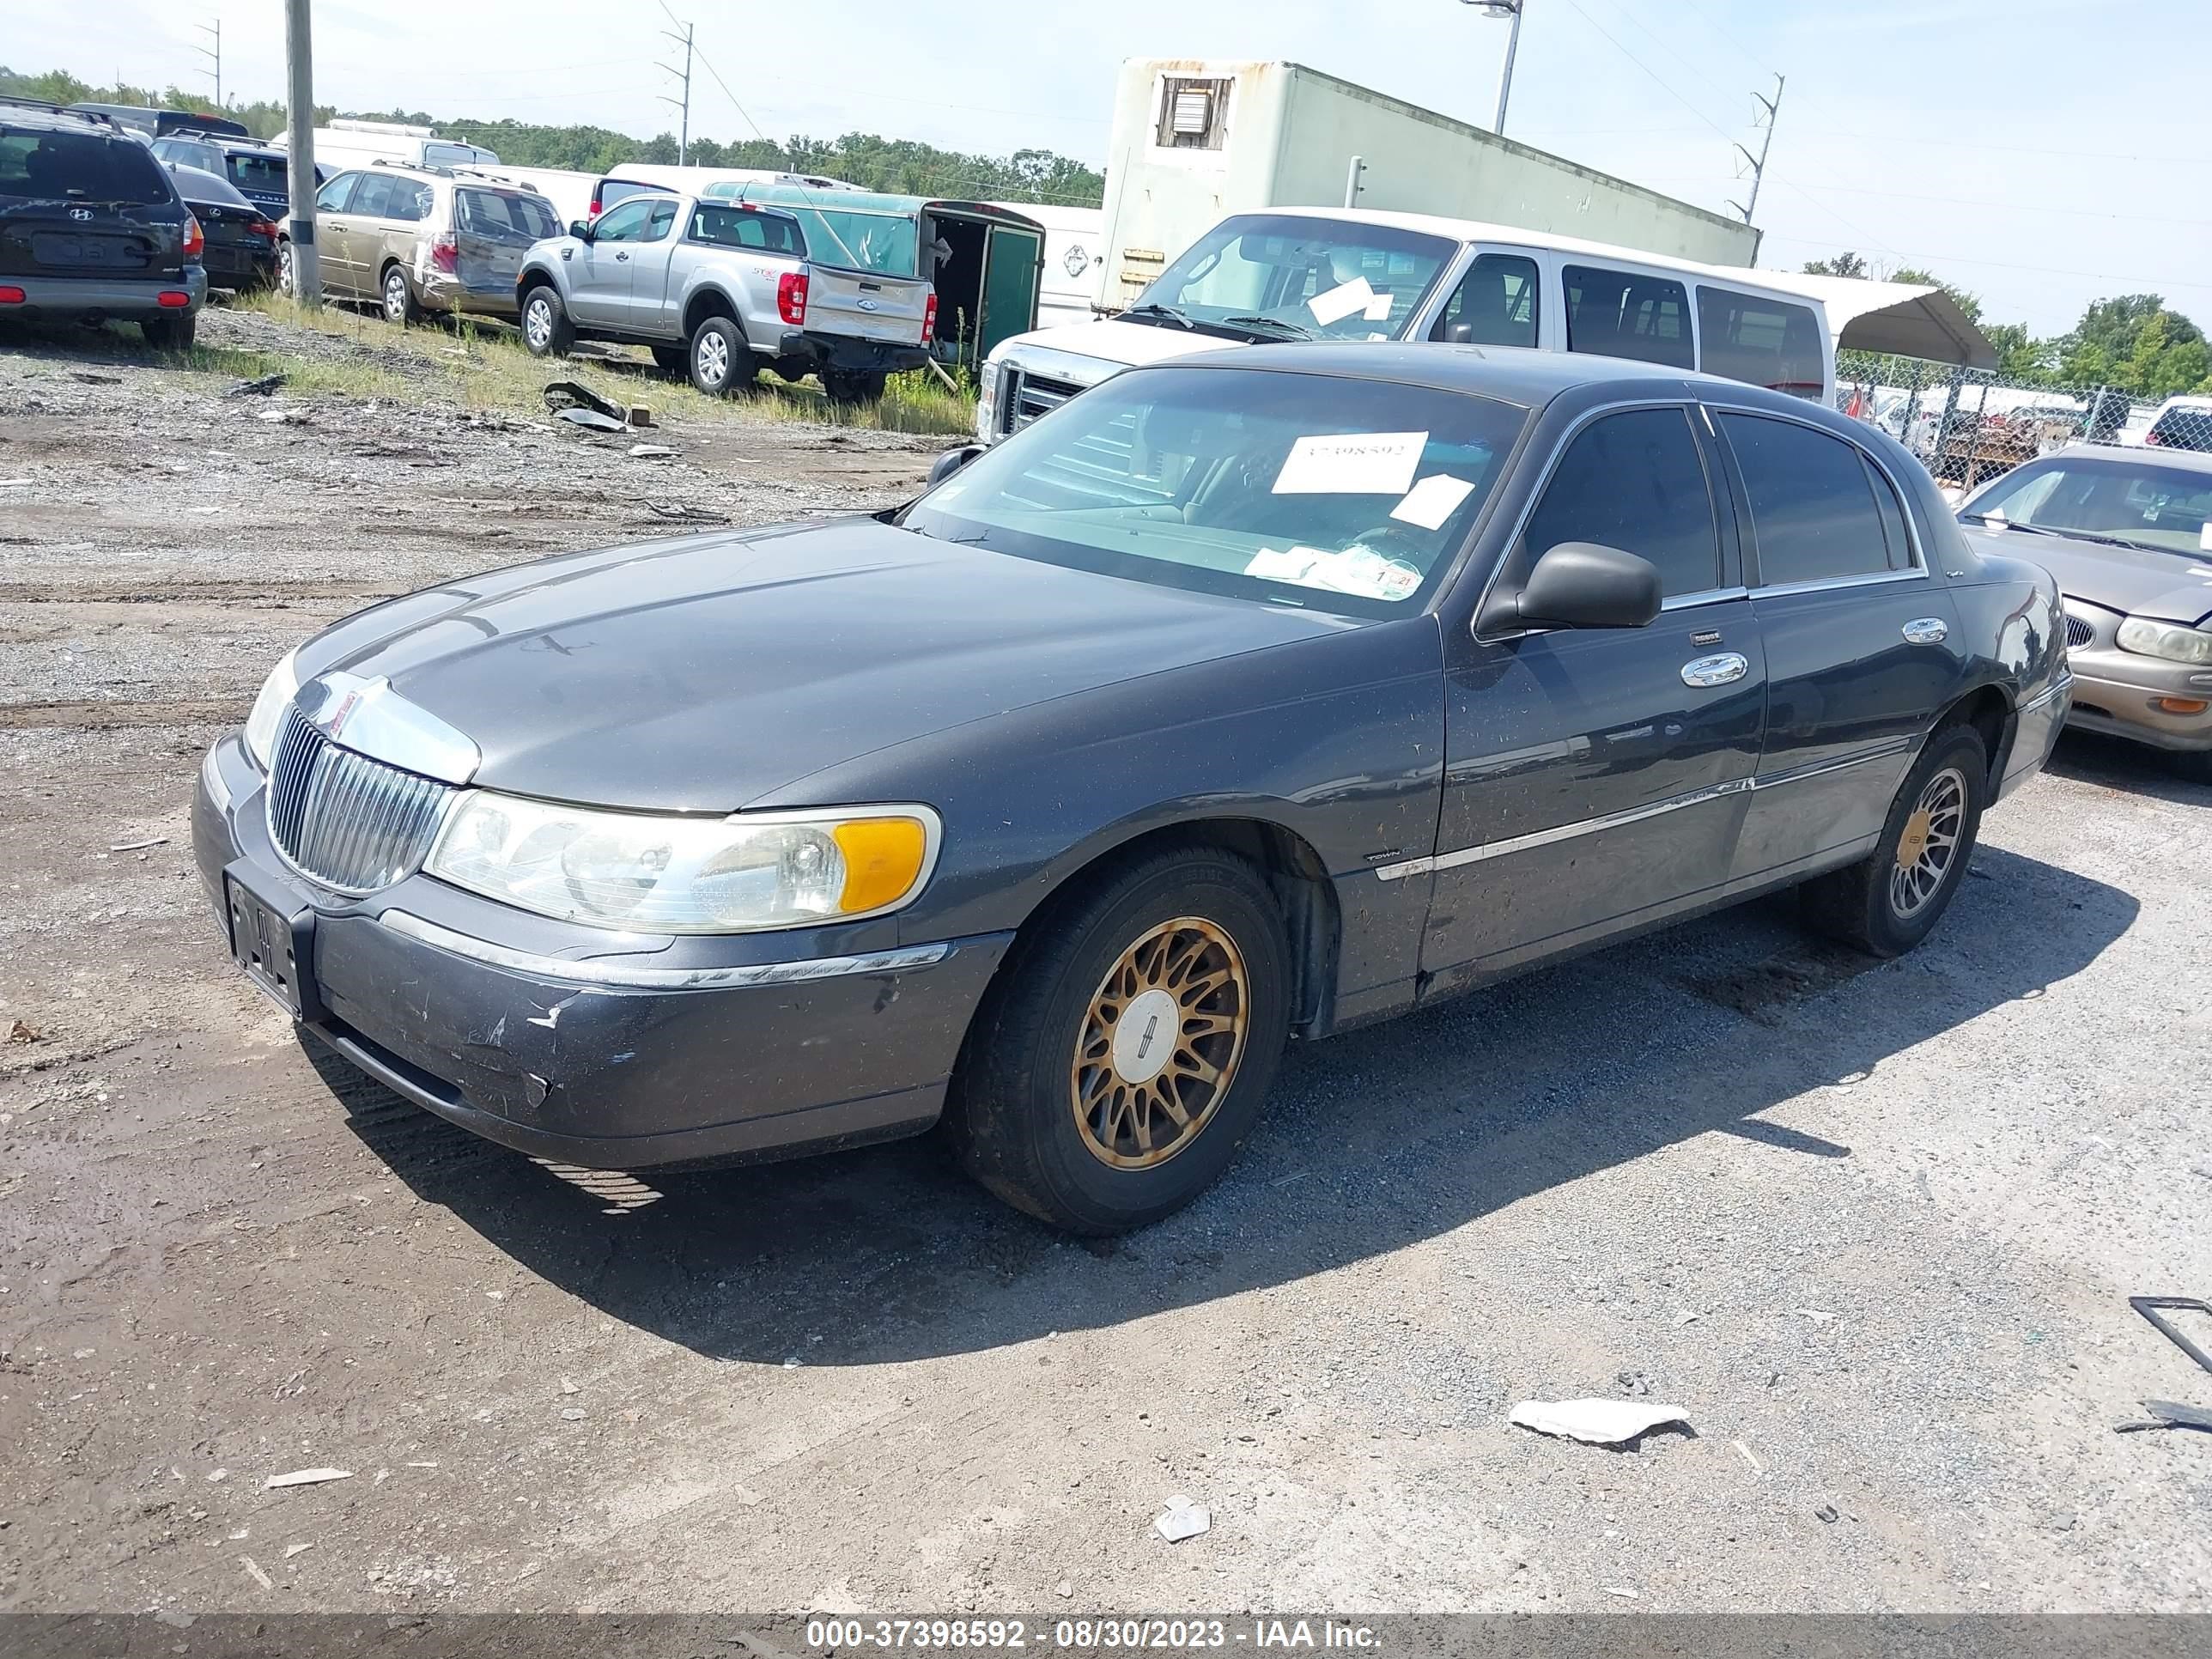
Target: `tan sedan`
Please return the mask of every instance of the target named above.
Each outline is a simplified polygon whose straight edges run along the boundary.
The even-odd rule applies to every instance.
[[[2171,449],[2075,445],[2028,463],[1990,483],[1962,505],[1959,516],[1966,532],[2045,566],[2057,578],[2063,595],[2075,693],[2069,724],[2150,745],[2166,753],[2177,772],[2197,781],[2212,782],[2212,455]]]

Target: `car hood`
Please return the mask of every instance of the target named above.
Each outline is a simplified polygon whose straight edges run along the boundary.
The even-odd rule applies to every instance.
[[[1054,327],[1008,343],[1006,356],[1022,362],[1036,362],[1040,368],[1049,367],[1046,360],[1066,357],[1093,359],[1099,365],[1085,383],[1096,383],[1123,367],[1141,365],[1234,345],[1239,342],[1216,333],[1105,319]],[[1065,366],[1081,374],[1079,365]]]
[[[1067,569],[857,520],[794,529],[707,536],[556,557],[409,595],[341,623],[301,652],[303,678],[338,669],[375,679],[472,739],[483,756],[475,781],[527,796],[653,810],[730,811],[837,763],[952,727],[1139,677],[1343,628],[1343,619]]]
[[[2202,623],[2212,611],[2212,554],[2203,557],[2111,546],[2060,537],[1988,530],[1965,524],[1960,528],[1978,549],[2040,565],[2051,572],[2063,594],[2112,611],[2191,623]]]

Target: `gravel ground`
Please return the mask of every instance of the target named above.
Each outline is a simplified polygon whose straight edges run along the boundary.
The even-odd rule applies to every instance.
[[[1699,922],[1291,1056],[1269,1119],[1228,1180],[1184,1216],[1110,1248],[1072,1245],[972,1191],[925,1141],[770,1169],[639,1179],[554,1169],[478,1142],[306,1050],[228,966],[190,869],[184,804],[195,762],[289,641],[375,596],[541,552],[666,532],[648,502],[749,522],[895,501],[921,476],[935,441],[784,424],[668,431],[674,462],[452,410],[339,400],[224,399],[225,380],[52,347],[1,350],[0,574],[0,752],[8,897],[0,946],[0,1603],[9,1609],[483,1609],[2204,1610],[2212,1596],[2212,1434],[2113,1432],[2147,1395],[2212,1404],[2208,1377],[2128,1309],[2128,1294],[2212,1292],[2212,1158],[2203,1129],[2212,800],[2122,747],[2069,738],[2051,774],[1990,817],[1971,881],[1927,947],[1881,966],[1808,942],[1778,902]],[[1679,1403],[1695,1428],[1617,1453],[1508,1429],[1513,1401],[1595,1394]],[[272,319],[210,315],[205,335],[265,352],[298,343]],[[1170,1546],[1149,1524],[1176,1491],[1211,1508],[1211,1532]],[[318,1465],[351,1479],[269,1492],[268,1475]]]

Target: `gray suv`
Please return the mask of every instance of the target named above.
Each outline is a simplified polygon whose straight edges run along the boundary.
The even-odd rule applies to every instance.
[[[70,112],[54,105],[0,97],[0,319],[58,318],[95,324],[109,319],[137,322],[150,346],[179,350],[193,343],[197,316],[207,293],[203,230],[167,173],[142,141],[125,134],[105,116]]]

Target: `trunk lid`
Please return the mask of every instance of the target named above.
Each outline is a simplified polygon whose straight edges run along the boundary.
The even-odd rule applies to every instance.
[[[810,263],[805,324],[806,331],[830,333],[876,342],[909,345],[921,343],[923,324],[933,289],[922,280]]]
[[[180,216],[174,207],[145,208],[69,200],[0,199],[0,274],[16,276],[91,276],[118,275],[177,277],[182,275]]]

